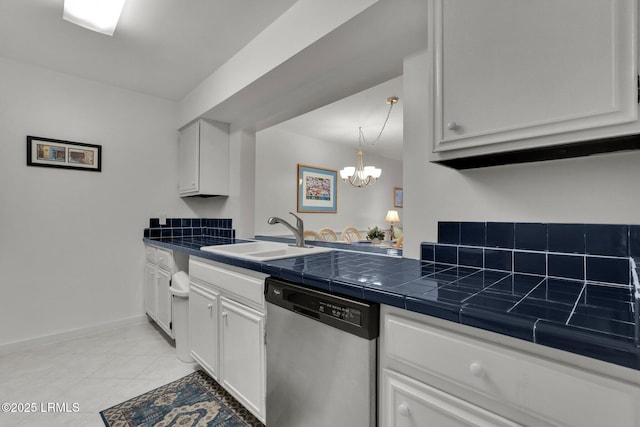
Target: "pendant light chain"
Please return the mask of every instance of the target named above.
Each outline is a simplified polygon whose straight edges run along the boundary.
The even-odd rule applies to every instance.
[[[398,101],[398,97],[394,96],[395,97],[389,97],[386,101],[388,105],[389,103],[389,108],[385,119],[382,127],[375,141],[371,143],[371,146],[373,146],[377,143],[378,143],[385,128],[390,116],[391,111],[393,107]],[[362,139],[366,144],[366,140],[362,131],[361,126],[360,129],[360,133],[362,137]]]

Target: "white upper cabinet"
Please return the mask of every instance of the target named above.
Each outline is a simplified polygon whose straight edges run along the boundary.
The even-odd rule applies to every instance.
[[[501,0],[433,0],[430,27],[432,55],[434,117],[432,161],[556,145],[569,140],[572,132],[615,126],[637,120],[636,20],[636,5],[634,0],[547,0],[525,1]]]
[[[226,196],[229,192],[229,129],[228,124],[203,120],[198,120],[185,128],[180,132],[179,147],[179,192],[181,197],[192,196]]]

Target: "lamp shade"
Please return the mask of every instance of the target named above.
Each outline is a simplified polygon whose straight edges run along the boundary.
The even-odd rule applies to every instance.
[[[345,180],[354,175],[355,171],[355,167],[346,167],[341,170],[340,169],[340,174],[341,178]]]
[[[385,221],[393,223],[395,222],[399,222],[400,221],[399,217],[398,212],[397,210],[388,210],[385,220]]]

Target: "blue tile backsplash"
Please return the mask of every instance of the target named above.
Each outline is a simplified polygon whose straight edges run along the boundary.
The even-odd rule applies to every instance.
[[[515,234],[514,247],[520,249],[526,250],[545,251],[547,250],[547,224],[539,223],[515,223]]]
[[[585,280],[585,257],[578,255],[552,254],[548,254],[547,259],[548,276],[568,278],[578,280]]]
[[[460,225],[460,245],[485,246],[486,240],[486,227],[485,223],[469,222],[461,222]]]
[[[640,226],[632,225],[528,223],[480,222],[449,222],[439,222],[438,229],[438,243],[423,243],[421,253],[424,260],[506,271],[578,280],[585,280],[616,284],[628,285],[630,281],[629,256],[640,256]]]
[[[435,257],[434,261],[439,263],[452,264],[458,264],[457,257],[458,248],[454,246],[450,246],[436,245],[435,250]]]
[[[443,243],[456,245],[460,243],[460,222],[438,222],[438,242]]]
[[[447,304],[459,305],[459,322],[466,324],[605,360],[640,369],[640,299],[634,296],[640,293],[637,277],[636,263],[640,257],[640,225],[467,222],[457,222],[438,223],[438,243],[422,243],[422,261],[450,264],[451,270],[465,268],[480,268],[485,282],[478,281],[480,272],[448,282],[439,281],[435,289],[414,298],[422,301],[410,301],[413,308],[424,313],[435,310],[442,316]],[[488,273],[505,275],[489,277]]]
[[[484,251],[484,268],[496,270],[508,271],[512,271],[513,255],[513,251],[486,248]]]
[[[591,224],[586,225],[585,236],[586,254],[607,256],[624,257],[629,256],[628,244],[629,238],[629,225]]]
[[[235,231],[232,227],[232,219],[222,218],[223,219],[205,218],[166,218],[166,225],[160,225],[159,218],[149,218],[149,227],[144,229],[144,237],[149,238],[169,238],[178,237],[205,236],[235,239]]]
[[[548,224],[547,241],[547,247],[550,252],[572,253],[585,254],[585,224]]]
[[[514,234],[515,230],[514,223],[502,223],[490,222],[486,224],[486,247],[514,248]]]
[[[538,252],[533,252],[515,251],[514,256],[513,271],[516,273],[525,273],[546,276],[546,257],[544,253]]]

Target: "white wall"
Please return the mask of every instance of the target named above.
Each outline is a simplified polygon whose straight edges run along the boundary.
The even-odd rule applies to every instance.
[[[351,225],[363,231],[376,225],[386,229],[389,224],[384,221],[387,210],[393,208],[393,187],[402,187],[402,162],[372,154],[370,149],[363,148],[364,162],[382,168],[382,176],[375,185],[363,188],[356,188],[339,180],[338,185],[337,213],[297,213],[297,163],[331,169],[339,170],[348,164],[355,165],[357,140],[352,148],[305,137],[281,130],[275,126],[256,133],[255,233],[265,235],[280,235],[291,234],[288,229],[279,225],[269,225],[265,222],[269,216],[278,216],[288,221],[295,220],[288,212],[294,212],[303,218],[306,230],[317,230],[327,226],[338,232]],[[402,209],[398,208],[399,214],[402,222]]]
[[[436,241],[438,221],[484,221],[604,223],[640,224],[640,199],[637,188],[640,181],[640,151],[609,154],[580,158],[495,167],[464,171],[457,171],[429,162],[427,150],[431,143],[429,82],[430,76],[426,51],[406,59],[404,71],[404,183],[405,237],[404,256],[418,258],[420,241]]]
[[[177,153],[177,111],[174,103],[0,58],[0,128],[2,132],[0,164],[0,265],[2,276],[0,287],[0,346],[54,334],[58,334],[143,316],[142,289],[143,255],[142,232],[150,217],[164,213],[170,216],[191,216],[210,213],[204,207],[196,206],[200,213],[195,213],[177,197],[176,157]],[[102,173],[26,166],[26,135],[103,145]]]

